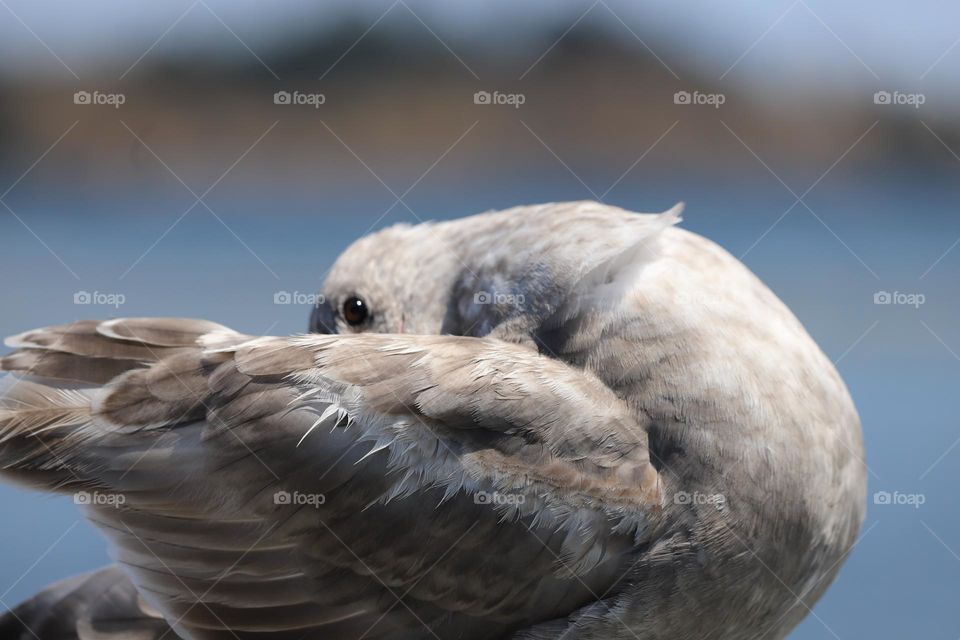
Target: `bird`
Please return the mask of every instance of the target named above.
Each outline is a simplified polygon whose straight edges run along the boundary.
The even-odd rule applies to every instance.
[[[163,317],[86,320],[28,331],[5,340],[12,350],[0,363],[0,475],[10,482],[70,496],[108,543],[115,564],[50,586],[0,617],[1,637],[80,640],[377,639],[772,639],[785,637],[821,598],[852,549],[865,514],[866,485],[861,428],[854,402],[834,366],[787,307],[742,263],[718,245],[679,226],[682,204],[660,214],[640,214],[595,201],[521,206],[447,221],[393,225],[358,239],[334,262],[311,308],[308,332],[290,336],[250,336],[208,320]]]

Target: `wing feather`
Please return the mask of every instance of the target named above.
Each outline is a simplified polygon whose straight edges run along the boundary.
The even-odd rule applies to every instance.
[[[564,615],[617,584],[649,524],[655,488],[643,439],[617,412],[618,400],[597,382],[514,345],[472,338],[350,335],[252,339],[205,321],[123,319],[26,333],[10,342],[19,352],[54,360],[41,379],[21,361],[2,359],[0,366],[22,376],[8,379],[0,400],[0,463],[4,473],[55,490],[89,492],[85,512],[111,542],[113,554],[141,598],[179,634],[216,639],[232,632],[318,637],[349,633],[375,638],[444,636],[485,637]],[[74,365],[63,358],[119,363],[114,377],[82,375],[84,381],[104,380],[104,386],[77,390],[49,381],[74,377]],[[63,347],[62,335],[81,336]]]

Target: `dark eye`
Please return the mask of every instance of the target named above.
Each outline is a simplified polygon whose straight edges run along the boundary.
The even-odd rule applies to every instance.
[[[354,296],[347,298],[343,305],[343,316],[347,323],[352,326],[356,326],[361,324],[369,317],[369,308],[361,298]]]

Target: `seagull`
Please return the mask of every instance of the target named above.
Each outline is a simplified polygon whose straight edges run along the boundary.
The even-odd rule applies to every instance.
[[[823,594],[853,547],[864,516],[866,479],[858,414],[839,374],[787,307],[745,266],[716,244],[678,227],[681,205],[661,214],[639,214],[591,201],[525,206],[443,222],[393,226],[359,239],[336,261],[315,300],[307,334],[278,337],[244,335],[212,321],[176,318],[125,318],[45,327],[8,338],[0,388],[0,476],[23,485],[70,496],[108,541],[114,565],[54,584],[0,617],[1,637],[38,640],[457,639],[773,639],[786,637]]]

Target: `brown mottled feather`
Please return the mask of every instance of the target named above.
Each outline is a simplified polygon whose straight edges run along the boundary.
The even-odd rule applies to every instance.
[[[79,321],[71,324],[49,327],[28,331],[6,339],[4,343],[13,349],[40,349],[90,357],[149,362],[174,352],[175,348],[157,345],[139,344],[127,341],[108,339],[96,329],[101,323],[94,321]]]
[[[125,371],[142,366],[135,361],[83,356],[56,351],[30,348],[14,352],[0,359],[0,370],[65,382],[90,385],[104,385]]]
[[[105,337],[149,345],[153,347],[185,347],[194,346],[198,338],[207,334],[224,333],[236,333],[221,325],[205,320],[178,318],[124,318],[103,322],[97,325],[97,331]]]
[[[276,338],[243,341],[218,326],[214,337],[197,336],[165,319],[154,333],[146,321],[114,321],[100,336],[143,334],[174,345],[170,336],[186,336],[199,346],[167,351],[140,366],[131,361],[99,391],[68,392],[25,381],[12,383],[0,405],[0,428],[9,435],[0,446],[0,459],[11,477],[26,473],[51,489],[99,491],[125,499],[119,507],[91,507],[89,516],[113,542],[116,555],[145,597],[168,617],[200,638],[226,628],[236,631],[362,633],[383,616],[372,637],[389,637],[391,630],[417,634],[417,616],[439,626],[462,629],[471,615],[490,616],[491,629],[516,626],[543,606],[553,611],[590,597],[581,584],[608,587],[625,565],[637,524],[614,536],[589,517],[586,496],[607,492],[605,518],[643,520],[639,509],[649,489],[609,492],[616,477],[603,471],[607,454],[590,439],[565,445],[521,406],[527,392],[511,381],[502,365],[530,361],[529,370],[562,381],[564,366],[515,345],[478,340],[398,336],[363,336]],[[237,549],[247,550],[234,570],[272,580],[301,573],[301,592],[258,594],[254,587],[216,576],[237,559]],[[455,580],[492,536],[511,541],[498,558],[487,558],[492,577],[466,586]],[[482,488],[526,494],[527,507],[477,504],[471,495]],[[327,496],[323,503],[291,511],[273,501],[277,490]],[[557,516],[535,513],[545,489],[564,483],[577,490],[556,496]],[[181,580],[196,581],[197,589],[210,590],[205,607],[184,606]],[[409,590],[409,610],[390,611],[391,597],[379,580]],[[614,422],[604,428],[621,430],[614,440],[634,443],[637,466],[649,467],[640,440]],[[30,353],[95,360],[99,358],[45,350],[43,332],[33,337]],[[28,392],[34,403],[55,405],[53,394],[62,394],[62,407],[49,406],[43,416],[25,411]],[[577,411],[569,388],[552,399],[557,411]],[[388,553],[377,533],[385,528],[398,533]],[[422,500],[402,500],[414,493],[427,497],[429,518],[423,519]],[[524,578],[503,580],[513,566],[524,566]],[[167,566],[178,572],[174,581],[153,572]],[[234,522],[227,541],[221,529],[224,519]],[[433,391],[445,387],[460,407]],[[434,452],[436,459],[421,458],[423,448]],[[576,393],[598,390],[591,381]],[[257,615],[246,614],[246,606],[259,606]],[[312,433],[320,417],[325,428]],[[587,554],[573,544],[598,550]]]

